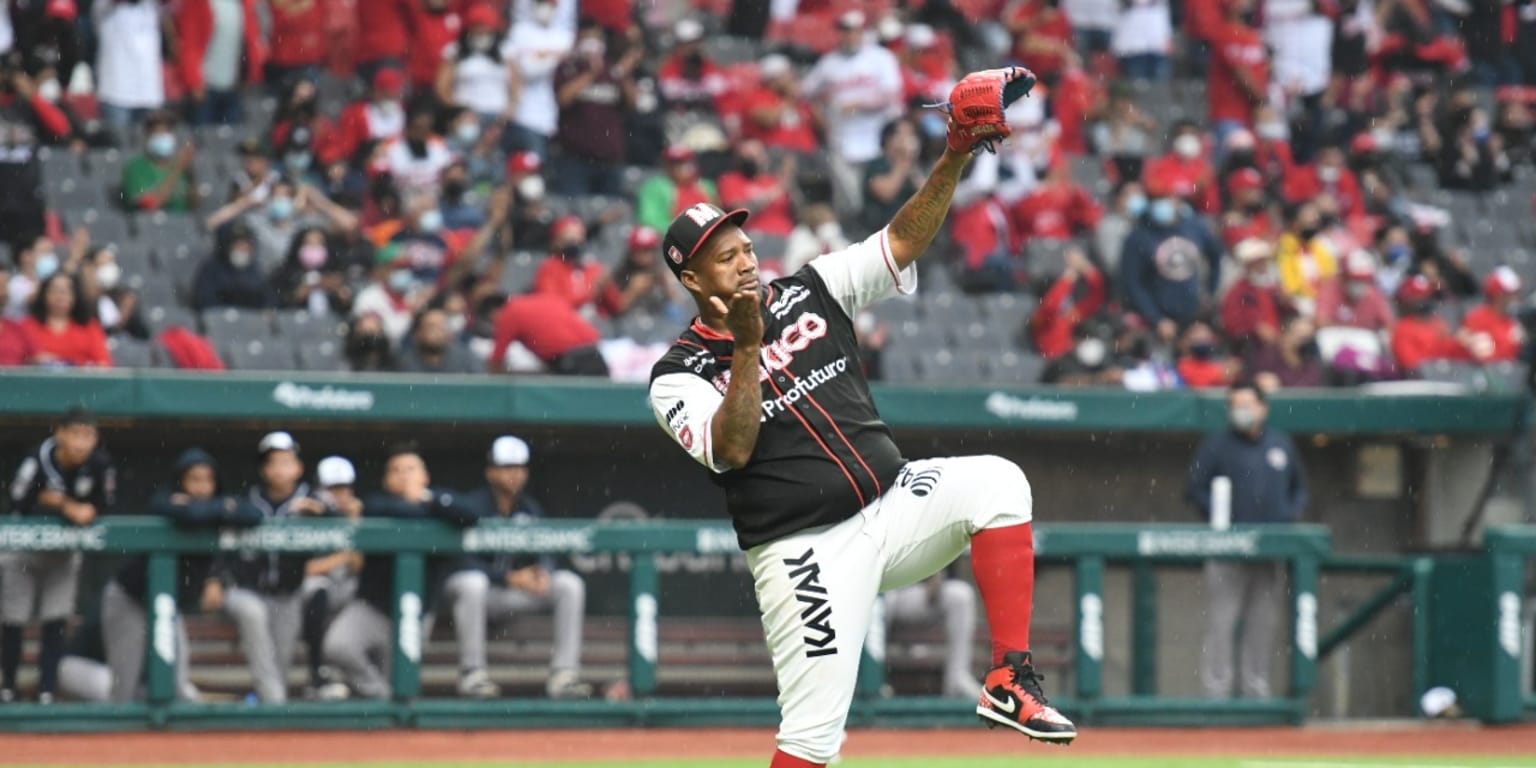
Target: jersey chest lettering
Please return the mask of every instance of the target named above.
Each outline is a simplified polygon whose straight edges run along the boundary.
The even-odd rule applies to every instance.
[[[792,322],[785,325],[777,338],[764,344],[762,351],[762,364],[760,368],[760,382],[765,382],[773,372],[788,368],[793,361],[797,353],[805,351],[813,341],[823,338],[828,334],[828,324],[822,316],[813,312],[805,312]]]

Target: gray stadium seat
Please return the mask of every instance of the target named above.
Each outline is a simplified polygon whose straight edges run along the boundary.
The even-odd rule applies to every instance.
[[[883,380],[896,383],[914,383],[922,380],[921,349],[908,344],[897,343],[886,346],[881,355],[881,373]]]
[[[987,321],[999,329],[1014,332],[1021,327],[1033,313],[1038,304],[1038,299],[1028,294],[1000,293],[987,295],[979,298],[980,307]]]
[[[230,343],[227,347],[225,356],[231,367],[238,370],[255,370],[278,371],[293,370],[297,368],[294,349],[282,341],[268,338],[264,340],[253,340]]]
[[[108,348],[112,358],[114,367],[123,368],[146,368],[155,367],[155,354],[153,345],[149,343],[119,336],[109,337]]]
[[[85,176],[77,170],[73,176],[45,177],[44,183],[45,193],[49,206],[57,210],[74,211],[105,207],[108,202],[108,195],[103,183]]]
[[[180,300],[177,284],[169,275],[153,272],[130,275],[126,284],[138,293],[142,304],[146,306],[160,306],[167,307],[180,305]],[[191,327],[195,327],[195,321]]]
[[[925,358],[924,381],[936,383],[972,383],[987,379],[988,360],[992,355],[975,350],[955,349],[940,347]]]
[[[125,276],[140,275],[148,275],[157,271],[147,250],[137,244],[115,250],[115,258]]]
[[[920,311],[920,305],[916,300],[905,298],[891,298],[871,306],[869,311],[880,321],[890,325],[918,319]]]
[[[77,223],[83,224],[89,229],[93,242],[100,244],[111,244],[121,248],[131,241],[131,223],[127,215],[107,205],[95,207],[84,209],[78,217],[68,216],[70,227]]]
[[[179,245],[188,245],[202,241],[203,235],[199,221],[189,214],[168,214],[161,211],[140,216],[138,237],[149,247],[157,251],[172,250]]]
[[[350,366],[343,356],[341,342],[327,339],[325,340],[301,340],[297,347],[299,368],[306,371],[333,372],[350,370]]]
[[[1430,360],[1419,367],[1418,374],[1420,378],[1429,381],[1460,385],[1470,391],[1477,392],[1487,391],[1488,380],[1480,365],[1446,360]]]
[[[288,310],[275,313],[274,318],[277,335],[295,341],[313,340],[318,341],[339,339],[345,335],[346,324],[344,319],[333,317],[318,317],[306,310]]]
[[[949,329],[933,321],[909,320],[891,326],[890,333],[903,345],[932,350],[948,346],[951,342]]]
[[[979,304],[973,298],[957,293],[940,293],[938,294],[919,294],[924,296],[923,309],[923,317],[929,322],[937,325],[958,326],[983,320]]]
[[[217,308],[207,310],[202,313],[203,327],[207,336],[217,344],[266,340],[272,337],[271,317],[265,312],[257,310],[244,310],[233,308]]]
[[[1041,357],[1027,352],[1017,351],[1002,354],[992,360],[988,372],[988,381],[999,384],[1026,385],[1038,383],[1046,365],[1046,361]]]
[[[1053,278],[1065,272],[1067,250],[1076,244],[1070,240],[1048,239],[1036,239],[1028,242],[1025,247],[1025,263],[1027,271],[1032,278]]]
[[[680,329],[671,324],[645,313],[632,312],[619,317],[614,325],[618,336],[626,337],[643,344],[673,341]]]
[[[143,317],[150,330],[152,336],[157,336],[165,329],[178,326],[186,328],[194,332],[198,332],[199,328],[196,315],[190,310],[179,306],[152,304],[146,301]]]

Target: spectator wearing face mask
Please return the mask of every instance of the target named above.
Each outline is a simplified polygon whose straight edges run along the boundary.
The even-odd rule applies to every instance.
[[[642,62],[643,48],[633,43],[621,52],[610,51],[602,28],[589,23],[580,30],[574,55],[561,64],[555,74],[555,86],[560,115],[556,138],[561,150],[551,161],[555,166],[551,180],[559,193],[575,196],[594,194],[612,196],[622,194],[621,169],[627,159],[626,114],[634,109],[636,96],[635,68]],[[669,220],[658,225],[663,229]]]
[[[1500,266],[1490,273],[1483,284],[1486,302],[1472,309],[1462,320],[1461,333],[1471,341],[1471,349],[1480,362],[1512,362],[1518,360],[1526,339],[1524,329],[1513,311],[1523,285],[1517,273],[1508,266]]]
[[[902,76],[899,62],[891,51],[868,42],[864,13],[854,10],[842,14],[837,21],[838,47],[823,56],[803,80],[803,92],[811,99],[820,103],[827,128],[827,144],[833,159],[834,184],[838,197],[839,210],[857,210],[860,206],[860,167],[880,156],[882,149],[881,136],[884,126],[901,113]]]
[[[437,286],[453,262],[453,253],[445,236],[443,214],[436,199],[429,195],[422,195],[412,200],[408,205],[402,228],[390,238],[389,244],[399,248],[399,257],[412,271],[417,281],[429,286]]]
[[[1248,24],[1247,17],[1253,6],[1253,0],[1227,0],[1224,9],[1224,17],[1210,41],[1211,55],[1207,87],[1209,120],[1214,124],[1218,145],[1232,129],[1254,126],[1255,108],[1267,100],[1270,82],[1269,56],[1260,33]]]
[[[295,182],[287,178],[281,178],[270,186],[270,190],[264,195],[258,186],[208,216],[206,226],[211,230],[217,230],[236,219],[249,230],[257,246],[257,260],[262,270],[270,272],[279,269],[285,260],[294,238],[305,229],[320,227],[343,233],[354,232],[358,226],[357,215],[333,202],[313,186]]]
[[[1180,201],[1168,187],[1153,184],[1148,187],[1153,196],[1146,214],[1127,237],[1121,254],[1121,282],[1128,306],[1153,328],[1166,344],[1177,338],[1179,326],[1192,322],[1212,298],[1220,281],[1221,246],[1215,236],[1199,218],[1184,214]]]
[[[267,54],[257,14],[255,0],[189,0],[173,6],[171,12],[177,38],[176,75],[190,102],[195,122],[200,125],[234,125],[243,121],[239,90],[243,82],[260,82]]]
[[[399,245],[391,243],[377,251],[372,279],[358,292],[352,307],[352,314],[355,319],[371,314],[380,320],[387,343],[400,341],[409,330],[414,315],[432,296],[432,285],[419,279]]]
[[[579,217],[565,216],[555,221],[551,229],[552,249],[535,274],[532,290],[536,293],[564,298],[574,310],[584,310],[597,299],[597,289],[604,276],[603,265],[585,259],[587,228]]]
[[[630,233],[626,257],[610,274],[599,280],[600,309],[603,314],[612,317],[619,317],[633,310],[654,315],[673,315],[673,319],[681,321],[686,319],[677,308],[680,300],[676,281],[667,279],[671,275],[664,269],[659,257],[661,238],[659,232],[637,225]]]
[[[1110,274],[1119,274],[1122,248],[1127,236],[1147,210],[1148,201],[1138,175],[1121,182],[1115,190],[1111,202],[1094,231],[1093,244],[1106,271]]]
[[[356,157],[359,149],[371,142],[386,142],[398,138],[405,130],[405,111],[401,100],[405,84],[405,78],[399,69],[387,67],[379,69],[372,77],[370,94],[367,98],[352,102],[341,113],[336,137],[335,156],[345,158]]]
[[[684,110],[696,110],[708,112],[715,110],[717,101],[728,89],[729,83],[715,63],[708,58],[703,47],[704,28],[700,22],[692,18],[678,20],[674,28],[674,43],[673,52],[662,65],[658,73],[662,96],[671,107]]]
[[[404,372],[439,374],[461,374],[478,373],[483,370],[483,365],[476,361],[454,331],[448,313],[442,309],[429,307],[417,315],[411,332],[401,349],[395,369]]]
[[[507,159],[499,146],[501,135],[499,129],[484,130],[479,116],[467,107],[451,110],[446,125],[444,140],[457,165],[462,163],[465,177],[470,185],[493,184],[504,180],[504,165]]]
[[[160,4],[157,0],[116,0],[112,2],[96,2],[92,4],[93,21],[98,41],[95,72],[98,99],[103,122],[121,139],[127,136],[134,125],[165,106],[164,79],[162,71],[162,46]],[[175,152],[173,147],[164,155],[168,158]]]
[[[1052,360],[1069,353],[1075,347],[1077,326],[1097,313],[1103,305],[1106,293],[1104,277],[1079,246],[1073,246],[1066,252],[1066,267],[1060,277],[1055,280],[1028,321],[1027,329],[1031,340],[1042,357]]]
[[[1229,247],[1234,247],[1242,241],[1252,238],[1268,241],[1278,238],[1280,231],[1278,223],[1271,214],[1261,174],[1253,168],[1246,167],[1235,170],[1227,180],[1229,205],[1222,217],[1222,240]]]
[[[430,106],[424,103],[413,106],[409,114],[404,134],[386,145],[383,152],[387,169],[402,193],[421,192],[437,192],[439,180],[443,171],[454,159],[445,141],[434,133],[434,116]]]
[[[386,334],[385,322],[377,313],[369,312],[354,317],[349,325],[344,344],[344,355],[351,370],[357,372],[371,372],[392,371],[396,369],[393,350],[390,339]]]
[[[509,152],[528,151],[540,157],[547,156],[549,143],[557,131],[560,113],[555,87],[555,75],[558,67],[571,51],[575,43],[573,31],[557,21],[557,5],[553,2],[538,1],[531,3],[531,11],[524,17],[518,18],[512,26],[503,45],[503,55],[515,66],[520,89],[512,123],[505,130],[503,148]]]
[[[1317,160],[1312,164],[1298,167],[1286,176],[1283,191],[1287,201],[1298,202],[1314,199],[1326,193],[1330,195],[1337,201],[1341,218],[1348,220],[1363,213],[1362,200],[1359,182],[1353,171],[1346,165],[1344,152],[1340,147],[1331,145],[1320,150]]]
[[[791,194],[794,184],[795,161],[788,155],[776,171],[769,167],[769,157],[763,143],[749,139],[740,142],[736,148],[736,166],[720,177],[719,196],[721,206],[728,211],[742,207],[754,212],[746,227],[748,233],[764,233],[786,238],[794,228]]]
[[[1267,389],[1306,387],[1319,387],[1324,385],[1324,370],[1315,336],[1316,327],[1310,318],[1295,316],[1287,321],[1276,343],[1257,350],[1249,367],[1254,379]]]
[[[171,118],[166,115],[155,115],[145,122],[145,152],[127,161],[123,166],[120,183],[124,202],[129,207],[138,210],[186,212],[196,204],[196,191],[192,176],[191,165],[196,153],[194,146],[177,138]]]
[[[1350,327],[1376,331],[1386,331],[1391,327],[1394,317],[1390,303],[1377,285],[1377,262],[1368,251],[1356,250],[1346,259],[1344,273],[1319,285],[1316,300],[1316,318],[1318,327]]]
[[[516,250],[547,251],[551,246],[551,229],[556,217],[546,198],[546,186],[542,176],[532,173],[514,185],[514,206],[512,214],[512,245]],[[518,156],[514,155],[513,160],[509,161],[509,168]]]
[[[763,58],[759,65],[761,85],[748,93],[744,100],[743,137],[759,139],[766,147],[800,153],[814,152],[820,147],[815,132],[816,119],[811,107],[801,96],[799,80],[789,59],[781,54],[773,54]]]
[[[464,25],[456,40],[441,50],[441,61],[435,79],[436,94],[441,102],[469,109],[488,125],[509,122],[519,93],[516,67],[506,59],[499,45],[502,20],[496,9],[487,4],[479,3],[469,7],[463,15]]]
[[[354,294],[348,282],[349,261],[323,229],[311,227],[299,231],[293,238],[284,261],[272,276],[272,282],[279,306],[304,309],[318,317],[332,316],[345,317],[350,311]]]
[[[123,272],[112,246],[87,247],[78,272],[86,299],[94,308],[103,330],[110,336],[125,334],[141,340],[149,338],[149,331],[140,311],[138,294],[124,285]]]
[[[1180,377],[1189,388],[1199,389],[1223,387],[1231,383],[1238,369],[1237,362],[1228,356],[1214,330],[1205,321],[1197,320],[1187,328],[1180,343],[1180,352],[1176,365]]]
[[[1377,231],[1375,238],[1374,249],[1379,256],[1379,264],[1377,272],[1377,285],[1384,296],[1394,296],[1401,282],[1409,275],[1414,263],[1413,248],[1406,228],[1399,224],[1388,224]]]
[[[1055,386],[1072,387],[1115,386],[1120,384],[1123,374],[1120,363],[1111,353],[1112,329],[1100,322],[1089,321],[1078,324],[1071,329],[1070,345],[1065,353],[1051,360],[1042,371],[1040,383]]]
[[[62,264],[54,243],[45,236],[37,235],[15,254],[15,268],[11,273],[6,284],[5,318],[20,319],[25,315],[40,283],[59,270]]]
[[[1317,205],[1310,201],[1292,205],[1286,231],[1279,240],[1277,263],[1283,293],[1307,314],[1312,314],[1317,288],[1320,284],[1335,277],[1338,272],[1338,262],[1331,243],[1322,233],[1322,217]]]
[[[844,249],[850,245],[850,241],[844,234],[832,206],[823,203],[806,206],[800,217],[800,221],[791,232],[786,243],[782,266],[783,274],[793,275],[818,256]]]
[[[228,226],[219,233],[216,251],[201,264],[193,283],[193,307],[199,311],[214,308],[228,307],[248,309],[265,309],[275,305],[276,298],[265,272],[256,256],[256,243],[250,228],[238,222]]]
[[[685,146],[675,145],[668,148],[663,156],[663,174],[654,176],[643,182],[637,192],[636,207],[636,223],[660,231],[665,231],[675,216],[699,203],[718,203],[719,197],[714,181],[700,178],[693,151]]]
[[[1174,126],[1169,153],[1145,163],[1142,180],[1148,187],[1155,183],[1168,188],[1171,193],[1201,212],[1214,213],[1219,205],[1213,168],[1205,157],[1205,150],[1199,127],[1195,124],[1187,121]]]
[[[1397,292],[1399,315],[1391,330],[1391,351],[1397,367],[1407,374],[1415,374],[1425,362],[1432,360],[1472,360],[1469,348],[1470,334],[1454,335],[1444,320],[1433,313],[1437,302],[1437,291],[1431,280],[1422,275],[1414,275],[1403,282]]]
[[[535,292],[510,298],[495,315],[492,352],[488,362],[488,370],[492,373],[508,372],[509,349],[514,343],[519,344],[535,357],[548,372],[559,375],[609,376],[608,367],[597,347],[602,336],[572,307],[568,297]]]
[[[1279,293],[1272,248],[1269,243],[1258,239],[1248,239],[1236,244],[1234,255],[1243,273],[1229,288],[1221,301],[1220,320],[1224,335],[1238,346],[1240,351],[1247,351],[1272,345],[1278,340],[1282,311],[1285,307],[1284,300]]]

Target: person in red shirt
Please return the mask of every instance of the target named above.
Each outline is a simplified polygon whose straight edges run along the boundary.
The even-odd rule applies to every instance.
[[[1471,310],[1463,319],[1461,331],[1472,340],[1472,349],[1480,361],[1487,362],[1510,362],[1518,360],[1525,341],[1524,330],[1517,318],[1513,316],[1512,310],[1522,288],[1520,277],[1508,266],[1500,266],[1488,275],[1483,286],[1487,301]]]
[[[1075,331],[1079,323],[1097,313],[1103,306],[1106,294],[1104,277],[1080,248],[1074,246],[1066,252],[1066,268],[1060,277],[1053,283],[1028,321],[1029,335],[1040,355],[1047,360],[1053,360],[1072,351],[1077,341]]]
[[[405,111],[401,100],[405,83],[404,77],[398,69],[379,69],[372,79],[372,88],[369,98],[352,102],[342,111],[330,154],[338,158],[352,158],[363,145],[370,142],[383,143],[396,139],[403,134],[406,122]]]
[[[1274,266],[1272,246],[1267,241],[1250,238],[1237,243],[1234,249],[1234,255],[1244,271],[1241,277],[1231,285],[1220,304],[1220,322],[1225,335],[1245,351],[1275,344],[1278,340],[1283,310],[1288,308],[1278,289],[1278,282]]]
[[[1072,179],[1069,165],[1059,155],[1052,163],[1047,177],[1013,207],[1011,213],[1014,218],[1016,235],[1024,240],[1035,239],[1068,239],[1092,230],[1102,217],[1103,211],[1091,195]]]
[[[1175,365],[1179,375],[1187,387],[1195,389],[1206,389],[1226,387],[1233,381],[1237,368],[1236,361],[1226,356],[1216,335],[1208,323],[1196,319],[1186,330],[1180,345],[1181,353]]]
[[[1316,319],[1319,327],[1352,327],[1375,331],[1385,331],[1393,325],[1394,317],[1390,304],[1377,285],[1377,261],[1369,251],[1358,250],[1351,253],[1346,260],[1343,274],[1323,282],[1318,286],[1316,298]]]
[[[94,309],[84,297],[82,285],[77,277],[63,272],[56,272],[41,283],[33,297],[27,317],[22,320],[22,329],[32,349],[31,365],[111,367],[112,360],[106,344],[106,336],[95,316]]]
[[[1022,0],[1013,8],[1007,20],[1008,27],[1013,36],[1012,59],[1028,67],[1043,83],[1052,84],[1068,66],[1082,68],[1081,60],[1073,47],[1073,33],[1069,19],[1059,6],[1059,0]]]
[[[1340,147],[1330,145],[1321,149],[1314,163],[1295,168],[1286,175],[1283,187],[1284,196],[1287,201],[1294,203],[1316,198],[1327,192],[1337,202],[1340,216],[1347,221],[1364,213],[1359,183],[1354,173],[1347,165],[1344,151]]]
[[[1174,126],[1169,146],[1171,152],[1145,163],[1142,178],[1143,186],[1167,188],[1169,192],[1203,213],[1215,213],[1220,209],[1212,165],[1207,160],[1199,126],[1192,122],[1182,121]]]
[[[672,53],[662,64],[658,72],[660,90],[668,105],[675,109],[711,111],[718,108],[717,101],[728,88],[729,83],[717,65],[707,57],[703,45],[704,30],[702,24],[693,18],[684,18],[675,25],[674,35],[675,43]]]
[[[357,42],[357,74],[366,83],[371,83],[378,72],[384,69],[403,69],[410,46],[412,17],[416,0],[358,0],[355,4],[359,34]]]
[[[1266,100],[1269,76],[1268,54],[1260,33],[1247,23],[1246,16],[1252,7],[1252,0],[1227,0],[1224,22],[1216,29],[1210,42],[1211,55],[1208,79],[1208,119],[1216,125],[1219,137],[1238,125],[1251,128],[1254,124],[1254,109]]]
[[[422,0],[413,7],[411,21],[411,39],[407,59],[407,76],[413,90],[428,93],[434,86],[443,57],[443,50],[458,39],[463,25],[460,4],[457,0]]]
[[[1271,242],[1281,234],[1278,218],[1269,211],[1263,176],[1256,169],[1245,167],[1232,172],[1227,178],[1228,206],[1222,218],[1222,238],[1227,248],[1232,248],[1244,240],[1252,238]]]
[[[204,74],[204,57],[215,32],[215,20],[211,0],[182,0],[173,6],[172,19],[177,35],[175,73],[182,88],[192,103],[199,124],[219,123],[232,124],[240,121],[238,89],[208,94]],[[244,78],[246,82],[259,83],[267,54],[261,33],[254,0],[241,0],[243,19],[242,23]]]
[[[817,136],[815,114],[808,103],[800,95],[799,83],[789,59],[779,53],[764,57],[760,65],[761,83],[745,100],[742,136],[762,141],[766,147],[800,153],[814,153],[820,146]]]
[[[551,225],[551,252],[536,271],[533,282],[533,292],[561,297],[567,300],[573,309],[580,310],[593,303],[597,296],[596,290],[604,275],[604,268],[600,264],[585,260],[586,228],[581,219],[575,216],[563,216]]]
[[[1452,334],[1445,321],[1434,314],[1436,286],[1424,275],[1413,275],[1401,283],[1396,294],[1400,313],[1399,319],[1392,325],[1390,346],[1395,363],[1400,370],[1409,374],[1415,373],[1427,360],[1468,360],[1472,357],[1462,339]]]
[[[488,364],[491,373],[505,372],[508,347],[514,342],[521,343],[547,367],[550,373],[565,375],[608,376],[608,368],[596,346],[601,337],[597,330],[576,311],[564,297],[536,292],[510,298],[497,314],[493,323],[493,349]]]
[[[789,191],[793,185],[795,163],[792,156],[787,157],[776,173],[769,169],[770,158],[763,144],[755,140],[747,140],[738,144],[736,152],[736,168],[722,175],[719,180],[719,197],[721,206],[726,209],[746,208],[754,212],[744,228],[749,233],[763,233],[787,238],[795,225]]]
[[[947,101],[948,90],[956,80],[952,51],[940,46],[938,37],[933,28],[925,24],[913,24],[907,28],[900,49],[897,53],[902,68],[904,100],[909,103],[919,98],[924,103]]]
[[[269,52],[269,83],[280,92],[287,89],[296,79],[317,79],[320,75],[329,50],[326,28],[328,13],[327,5],[330,0],[270,0],[271,22]]]

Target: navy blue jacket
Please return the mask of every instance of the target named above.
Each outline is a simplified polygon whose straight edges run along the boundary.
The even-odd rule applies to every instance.
[[[541,565],[552,572],[557,564],[554,558],[537,554],[488,552],[484,553],[466,553],[459,561],[454,570],[481,570],[488,576],[493,585],[505,586],[508,573],[533,565]],[[502,519],[496,504],[495,495],[487,485],[465,496],[465,502],[481,520],[505,519],[517,522],[532,522],[544,518],[544,511],[539,502],[526,492],[519,494],[510,515]]]
[[[364,500],[364,518],[416,519],[440,519],[459,525],[471,525],[476,519],[475,511],[461,497],[443,489],[430,488],[430,502],[414,502],[390,494],[380,493],[371,495]],[[395,559],[389,555],[372,555],[367,557],[359,581],[358,596],[388,616],[393,616],[392,609]],[[436,589],[440,567],[429,558],[423,602],[429,605]]]
[[[1202,443],[1189,470],[1185,497],[1205,518],[1210,519],[1211,481],[1216,476],[1227,476],[1232,484],[1231,523],[1287,523],[1299,520],[1308,501],[1306,478],[1298,453],[1290,437],[1282,432],[1266,429],[1257,440],[1229,429],[1209,435]]]
[[[1126,302],[1142,318],[1153,324],[1167,317],[1183,324],[1191,321],[1201,312],[1203,298],[1214,296],[1219,282],[1222,247],[1212,231],[1198,218],[1186,214],[1170,226],[1161,226],[1144,217],[1127,236],[1123,244],[1120,271]],[[1205,260],[1206,286],[1200,286],[1201,259]]]

